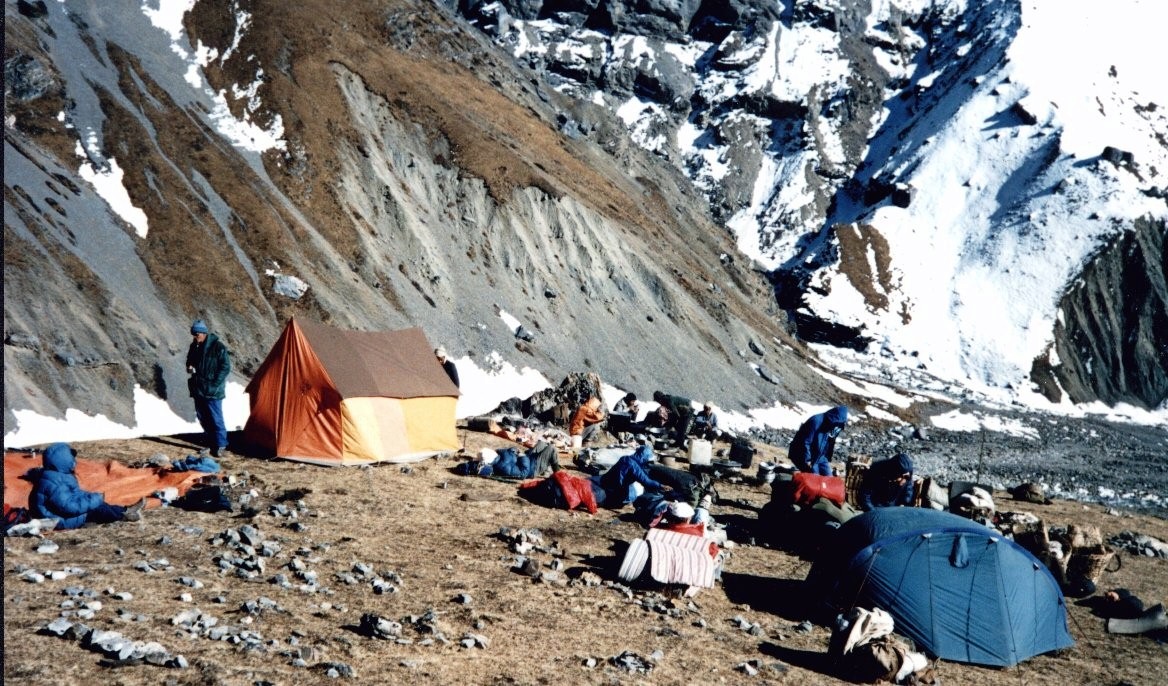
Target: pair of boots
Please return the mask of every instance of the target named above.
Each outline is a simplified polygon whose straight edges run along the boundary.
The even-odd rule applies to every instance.
[[[147,502],[147,500],[144,496],[140,501],[126,508],[126,509],[123,515],[123,520],[133,522],[140,521]]]

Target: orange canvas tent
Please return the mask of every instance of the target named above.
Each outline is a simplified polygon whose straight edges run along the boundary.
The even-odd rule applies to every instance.
[[[381,332],[346,331],[314,322],[291,319],[247,388],[251,412],[243,433],[247,442],[273,451],[278,457],[324,465],[352,465],[376,462],[413,462],[459,447],[455,425],[455,408],[459,392],[436,360],[428,340],[420,328]]]

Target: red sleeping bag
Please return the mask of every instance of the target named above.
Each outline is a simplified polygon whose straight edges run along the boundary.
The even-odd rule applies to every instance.
[[[793,477],[794,488],[793,493],[794,503],[802,505],[811,505],[820,497],[830,500],[838,505],[842,505],[846,498],[845,482],[843,478],[835,476],[826,476],[803,472],[798,472]]]

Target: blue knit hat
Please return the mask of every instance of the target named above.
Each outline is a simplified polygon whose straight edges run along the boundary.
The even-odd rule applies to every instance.
[[[201,319],[197,319],[192,324],[190,329],[191,335],[200,334],[206,334],[210,332],[205,322]]]

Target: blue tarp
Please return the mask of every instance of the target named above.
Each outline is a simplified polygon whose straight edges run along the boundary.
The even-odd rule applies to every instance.
[[[814,564],[807,578],[810,590],[836,611],[854,607],[883,608],[895,619],[896,632],[914,640],[919,648],[942,659],[992,666],[1011,666],[1035,655],[1072,646],[1074,642],[1068,631],[1065,601],[1060,588],[1048,569],[1026,550],[987,527],[950,513],[918,508],[881,508],[851,519],[840,528],[838,536]]]

